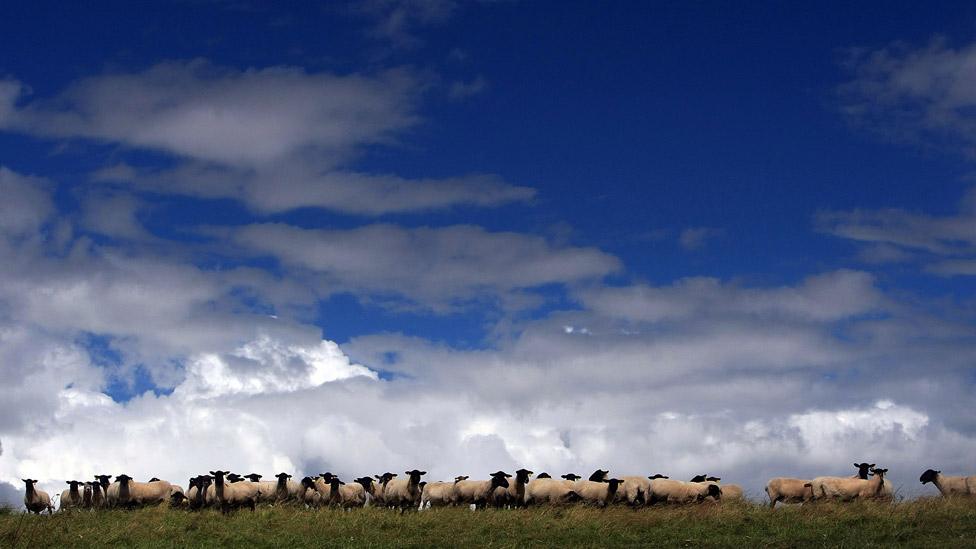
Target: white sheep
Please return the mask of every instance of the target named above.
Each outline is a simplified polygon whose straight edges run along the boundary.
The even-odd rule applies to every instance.
[[[811,482],[815,500],[827,498],[843,501],[850,501],[856,499],[868,499],[884,497],[883,482],[887,469],[876,469],[870,471],[875,475],[869,480],[857,478],[833,477],[816,477]]]
[[[84,494],[79,489],[79,485],[85,484],[81,481],[71,480],[73,481],[65,481],[69,486],[69,488],[63,491],[60,496],[60,510],[65,511],[75,508],[82,508],[84,505]],[[90,490],[86,485],[85,489]]]
[[[661,502],[680,504],[694,503],[704,501],[709,497],[720,500],[722,491],[718,484],[711,483],[685,482],[664,478],[652,478],[650,485],[650,496],[647,502],[651,504]]]
[[[863,463],[854,463],[854,467],[858,469],[858,473],[851,478],[859,478],[863,480],[868,480],[870,470],[875,467],[875,464],[869,464],[865,462]],[[885,478],[882,483],[882,490],[878,497],[880,499],[892,500],[894,493],[893,486],[889,479]]]
[[[976,476],[950,476],[942,475],[940,471],[928,469],[920,476],[919,480],[923,485],[931,481],[944,497],[969,496],[976,496]]]
[[[576,480],[565,479],[563,480],[558,480],[550,478],[537,478],[526,486],[524,503],[528,506],[533,505],[547,504],[554,505],[563,505],[573,503],[580,501],[580,497],[574,490]]]
[[[216,503],[220,506],[222,513],[228,513],[230,509],[244,506],[248,507],[253,511],[260,496],[260,487],[252,483],[245,482],[231,483],[225,482],[225,476],[229,472],[218,470],[209,472],[214,477],[213,492]]]
[[[448,506],[452,506],[457,502],[456,493],[456,487],[457,483],[467,479],[467,476],[457,476],[453,482],[432,482],[425,485],[422,491],[420,507],[421,510],[432,507]]]
[[[467,477],[459,478],[455,484],[455,500],[458,504],[467,505],[474,505],[476,509],[485,507],[492,502],[493,496],[498,489],[508,489],[509,483],[507,479],[510,475],[505,474],[504,472],[499,471],[492,474],[490,480],[467,480]]]
[[[531,471],[523,468],[516,471],[515,477],[513,481],[509,481],[509,485],[506,490],[505,497],[505,504],[514,508],[518,508],[524,506],[526,486],[529,482],[529,477],[535,473]]]
[[[146,483],[136,482],[130,476],[123,474],[116,477],[116,481],[109,486],[106,492],[106,500],[110,506],[121,506],[132,507],[138,505],[148,505],[159,504],[169,500],[172,490],[172,485],[165,481],[157,481]]]
[[[49,514],[53,513],[54,508],[51,502],[50,496],[44,491],[36,489],[36,483],[39,481],[35,479],[21,479],[25,484],[25,491],[24,504],[27,510],[39,515],[42,511],[47,510]]]
[[[774,508],[777,502],[790,503],[805,503],[813,500],[813,489],[811,480],[782,477],[776,477],[768,481],[765,490],[770,500],[770,508]]]
[[[586,504],[604,507],[613,502],[620,487],[626,484],[622,479],[611,478],[603,481],[583,480],[577,481],[573,490],[580,498]]]
[[[384,503],[389,507],[394,507],[399,508],[402,512],[412,508],[417,508],[421,498],[421,491],[420,482],[421,476],[425,475],[427,471],[420,471],[415,469],[404,473],[409,476],[404,479],[392,479],[386,485],[383,492]]]

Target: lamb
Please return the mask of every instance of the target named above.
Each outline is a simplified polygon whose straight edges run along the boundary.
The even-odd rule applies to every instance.
[[[248,506],[253,512],[256,503],[260,495],[260,487],[252,483],[236,483],[230,484],[225,482],[226,471],[218,470],[209,472],[214,478],[214,493],[216,501],[220,506],[222,513],[228,513],[231,508],[237,507]]]
[[[648,499],[648,503],[666,502],[676,504],[683,504],[701,502],[710,497],[720,501],[722,494],[722,490],[719,484],[703,482],[685,482],[664,478],[653,478],[649,477],[650,481],[650,495]]]
[[[467,505],[474,505],[476,509],[485,507],[490,503],[495,492],[498,488],[507,489],[509,485],[507,478],[510,476],[503,472],[499,471],[492,474],[490,480],[467,480],[467,477],[461,478],[455,482],[455,499],[457,503]]]
[[[50,496],[44,491],[36,489],[35,485],[39,481],[36,479],[21,479],[25,484],[25,491],[24,504],[27,510],[36,514],[39,514],[46,509],[49,514],[53,514],[54,507],[52,505]]]
[[[770,500],[770,509],[775,508],[776,502],[791,503],[805,503],[814,500],[812,484],[811,480],[800,479],[784,477],[776,477],[768,481],[765,490]]]
[[[830,477],[816,477],[811,482],[815,499],[828,498],[837,499],[843,501],[850,501],[856,499],[863,499],[884,497],[883,482],[887,469],[871,469],[874,476],[871,480],[856,478]]]
[[[744,493],[742,487],[736,484],[732,484],[720,485],[721,478],[712,476],[700,475],[692,479],[692,482],[701,482],[719,484],[722,492],[722,500],[727,502],[732,501],[741,501],[744,497]],[[710,498],[713,500],[716,498]]]
[[[563,505],[573,503],[578,501],[582,498],[575,492],[575,480],[563,479],[565,480],[557,480],[550,478],[537,478],[526,486],[524,502],[526,506],[543,504],[558,505]],[[567,475],[574,478],[577,475]]]
[[[468,476],[457,476],[453,482],[434,482],[426,484],[422,490],[420,510],[436,506],[452,506],[457,502],[456,493],[456,484],[461,481],[466,480]]]
[[[73,480],[65,482],[69,485],[69,488],[63,491],[60,496],[60,510],[65,511],[75,508],[79,508],[83,507],[84,501],[84,496],[80,490],[79,492],[79,486],[84,482]]]
[[[363,505],[372,505],[372,503],[375,499],[376,484],[373,478],[368,476],[364,476],[356,479],[354,481],[363,487],[364,495],[364,501]]]
[[[963,496],[976,496],[976,476],[962,477],[964,476],[946,476],[941,474],[941,471],[928,469],[920,476],[919,480],[923,485],[931,481],[945,498]]]
[[[172,485],[165,481],[157,481],[149,483],[134,482],[131,476],[123,474],[116,476],[116,481],[109,486],[106,492],[106,499],[111,506],[123,506],[132,507],[138,505],[149,505],[162,503],[168,500],[172,491]]]
[[[383,495],[385,504],[389,507],[397,507],[403,512],[409,508],[416,508],[419,504],[421,496],[421,489],[419,486],[421,476],[425,475],[427,471],[414,470],[406,471],[407,479],[392,479],[386,484]]]
[[[574,490],[579,496],[584,503],[604,507],[614,501],[617,492],[621,485],[625,484],[624,480],[613,478],[602,481],[595,481],[591,480],[581,481],[577,481]]]

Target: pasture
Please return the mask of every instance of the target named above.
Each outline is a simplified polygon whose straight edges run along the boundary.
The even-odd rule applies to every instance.
[[[241,510],[225,516],[214,510],[191,512],[160,506],[129,511],[119,510],[83,511],[30,516],[8,509],[0,513],[0,547],[198,547],[251,545],[269,547],[357,546],[366,547],[447,547],[470,546],[513,547],[539,546],[784,547],[976,547],[976,501],[926,498],[898,503],[863,501],[846,504],[828,502],[796,506],[782,506],[773,511],[764,506],[750,503],[659,506],[634,510],[619,505],[605,509],[585,507],[540,507],[516,510],[495,509],[473,512],[457,506],[402,514],[386,509],[366,507],[347,511],[327,508],[311,509],[295,506],[262,507],[255,511]]]

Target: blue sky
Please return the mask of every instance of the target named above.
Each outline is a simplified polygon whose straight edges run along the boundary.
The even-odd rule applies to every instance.
[[[86,402],[123,424],[156,415],[171,430],[182,423],[156,408],[189,401],[216,414],[212,398],[233,396],[233,415],[276,398],[299,400],[346,390],[376,409],[398,406],[394,393],[416,390],[423,411],[403,413],[410,426],[445,413],[438,396],[462,394],[464,402],[489,402],[481,416],[427,427],[455,450],[442,466],[446,474],[481,454],[486,468],[537,460],[537,467],[594,467],[610,458],[596,449],[611,436],[650,426],[646,447],[679,427],[792,442],[791,449],[769,459],[747,449],[761,444],[729,440],[716,465],[753,480],[807,452],[804,470],[827,468],[832,448],[854,445],[877,462],[926,440],[951,440],[950,448],[976,447],[972,422],[976,245],[974,28],[976,7],[970,4],[827,3],[801,8],[780,3],[604,3],[370,0],[329,6],[251,2],[186,2],[134,9],[129,3],[9,5],[0,24],[0,177],[6,196],[0,313],[9,380],[28,393],[58,394],[60,413],[0,425],[0,476],[13,478],[33,457],[16,439],[39,425],[70,439],[98,422],[64,403]],[[343,457],[290,447],[271,437],[277,467],[343,466]],[[518,393],[499,398],[492,381],[545,384],[548,398],[532,406]],[[702,448],[686,439],[651,461],[686,464]],[[376,417],[349,412],[347,427],[392,436]],[[424,449],[373,449],[383,459],[426,459]],[[247,449],[238,449],[234,463],[272,467]],[[53,479],[77,473],[50,463],[34,478]],[[696,397],[705,379],[726,392]],[[191,455],[179,467],[202,467],[208,456]],[[855,424],[828,436],[817,424]],[[615,382],[632,384],[624,396],[608,397]],[[541,425],[530,437],[515,428],[527,420]],[[582,390],[594,375],[603,378],[596,395]],[[916,459],[954,459],[948,451]],[[620,467],[645,466],[636,457]]]

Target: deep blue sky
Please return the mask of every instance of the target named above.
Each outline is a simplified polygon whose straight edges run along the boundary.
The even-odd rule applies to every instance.
[[[853,48],[878,49],[899,41],[921,47],[937,35],[961,45],[973,35],[976,7],[968,2],[934,8],[913,2],[823,3],[799,9],[779,2],[753,2],[733,8],[722,2],[646,3],[489,2],[463,4],[445,21],[412,26],[410,47],[392,46],[364,32],[371,17],[348,6],[321,9],[311,5],[280,8],[260,2],[192,2],[153,6],[106,2],[96,6],[24,4],[7,6],[0,24],[0,72],[28,84],[35,98],[55,95],[76,79],[104,72],[139,71],[161,61],[205,58],[217,65],[242,69],[289,65],[344,74],[407,66],[446,81],[484,79],[485,89],[463,100],[448,100],[441,89],[424,95],[419,112],[424,120],[393,145],[369,148],[354,163],[355,169],[413,177],[441,177],[469,173],[490,173],[539,191],[533,202],[497,209],[459,207],[449,211],[380,217],[407,226],[471,223],[491,229],[536,232],[596,247],[620,257],[627,268],[616,280],[666,283],[684,276],[704,275],[763,283],[790,283],[810,272],[856,264],[852,243],[814,231],[814,214],[821,210],[896,208],[950,215],[968,184],[971,165],[958,154],[891,143],[856,129],[841,115],[837,88],[853,77],[844,63]],[[361,305],[354,297],[340,295],[321,305],[321,313],[328,337],[343,341],[360,332],[395,330],[471,345],[479,343],[486,318],[470,311],[453,315],[403,315]],[[1,161],[14,170],[51,177],[66,185],[83,185],[86,173],[121,157],[140,157],[143,165],[166,165],[168,158],[107,146],[47,141],[8,133],[0,136]],[[159,235],[181,224],[249,222],[255,218],[234,204],[166,198],[147,221]],[[972,296],[969,280],[918,276],[916,271],[895,265],[878,269],[882,284],[897,282],[910,292]],[[363,217],[304,209],[271,217],[305,227],[355,227]],[[675,239],[686,227],[708,227],[716,232],[699,250],[685,250]]]

